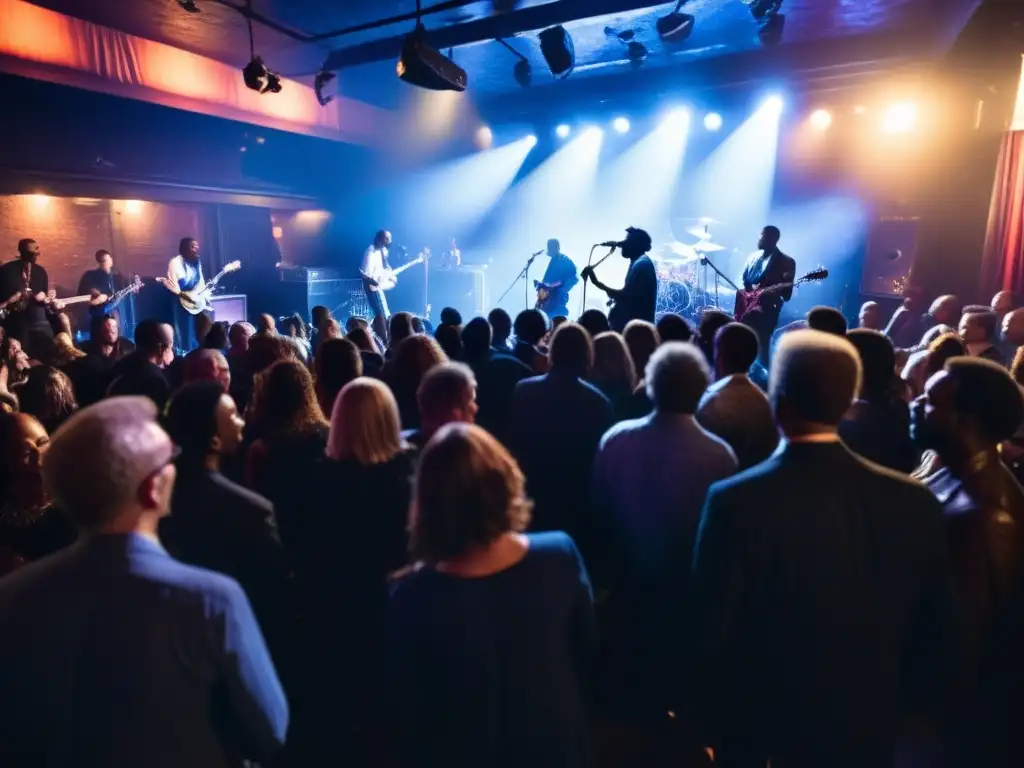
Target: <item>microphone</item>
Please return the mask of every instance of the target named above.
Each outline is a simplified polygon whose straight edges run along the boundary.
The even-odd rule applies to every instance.
[[[606,247],[617,248],[622,245],[622,241],[606,241],[598,244],[599,247]]]
[[[537,251],[532,254],[531,258],[534,258],[544,253],[546,249],[542,249]]]

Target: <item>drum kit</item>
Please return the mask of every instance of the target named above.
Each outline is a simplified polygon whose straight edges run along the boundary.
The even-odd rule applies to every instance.
[[[669,313],[679,314],[697,322],[706,309],[722,309],[731,313],[735,299],[735,292],[727,286],[718,283],[714,269],[707,264],[706,259],[731,250],[719,243],[711,232],[711,228],[724,226],[722,222],[704,217],[688,219],[678,219],[674,222],[682,225],[680,235],[692,242],[684,242],[673,234],[671,240],[662,245],[657,254],[653,254],[658,276],[658,292],[656,310],[658,316]]]

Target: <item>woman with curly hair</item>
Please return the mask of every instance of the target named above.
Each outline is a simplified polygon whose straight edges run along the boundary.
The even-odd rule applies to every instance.
[[[296,359],[285,359],[274,363],[256,377],[252,401],[250,407],[248,436],[256,438],[247,452],[245,476],[247,486],[265,496],[277,505],[284,502],[293,491],[295,484],[302,481],[311,463],[324,452],[328,431],[328,423],[318,402],[312,376],[306,366]]]
[[[530,518],[530,503],[524,495],[524,477],[506,449],[480,427],[453,423],[441,429],[426,446],[419,464],[409,525],[412,556],[418,563],[395,580],[388,608],[387,667],[391,677],[391,709],[402,765],[517,765],[585,766],[591,764],[582,692],[595,648],[592,595],[587,573],[574,543],[565,533],[523,534]]]
[[[48,433],[52,433],[79,408],[72,383],[68,376],[56,368],[48,366],[39,366],[29,370],[25,381],[17,390],[21,411],[36,417]]]

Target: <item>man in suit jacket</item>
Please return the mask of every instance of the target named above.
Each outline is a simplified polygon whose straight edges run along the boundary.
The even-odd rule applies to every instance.
[[[769,287],[776,284],[792,282],[795,278],[796,265],[794,260],[779,250],[778,243],[781,237],[780,229],[770,225],[763,229],[755,252],[749,257],[742,275],[743,288],[748,291]],[[767,368],[772,333],[777,325],[783,303],[789,301],[792,295],[792,286],[782,290],[763,295],[754,309],[746,314],[741,320],[758,334],[761,363]]]
[[[584,380],[593,364],[593,345],[587,332],[577,324],[566,323],[559,327],[552,339],[550,355],[552,368],[549,373],[520,381],[514,392],[508,423],[509,447],[526,475],[529,492],[535,503],[532,528],[536,530],[565,530],[577,536],[586,513],[591,466],[600,439],[613,422],[611,402],[598,390]]]
[[[76,545],[19,571],[0,582],[0,764],[7,766],[230,766],[244,759],[268,763],[284,740],[288,722],[287,703],[249,603],[237,582],[216,573],[178,563],[162,547],[156,534],[159,521],[169,510],[175,475],[172,443],[156,422],[156,407],[144,397],[112,398],[78,412],[56,433],[43,463],[44,483],[56,502],[84,531]]]
[[[726,767],[774,764],[800,768],[890,766],[902,718],[939,705],[942,684],[949,681],[955,625],[952,589],[940,506],[924,486],[855,457],[839,440],[836,428],[857,391],[861,364],[847,340],[815,331],[795,331],[781,340],[770,380],[770,400],[786,444],[770,460],[712,487],[703,513],[693,567],[692,659],[697,711],[706,713],[718,764]]]

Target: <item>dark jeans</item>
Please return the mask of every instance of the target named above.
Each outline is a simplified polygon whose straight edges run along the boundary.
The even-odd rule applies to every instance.
[[[755,310],[748,313],[744,318],[742,322],[755,331],[758,338],[759,352],[758,359],[766,370],[769,366],[771,337],[776,327],[778,320],[777,314],[770,314],[760,310]]]

